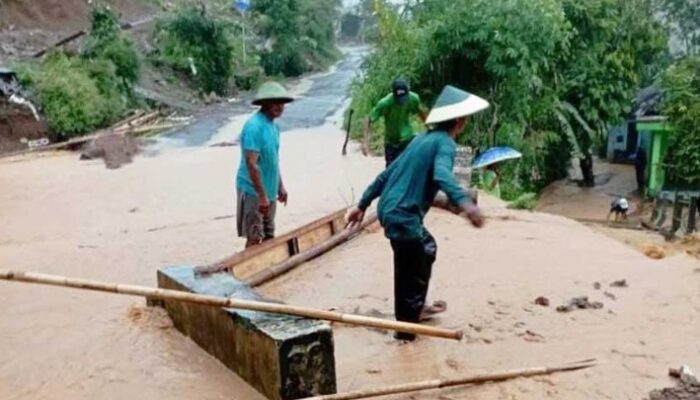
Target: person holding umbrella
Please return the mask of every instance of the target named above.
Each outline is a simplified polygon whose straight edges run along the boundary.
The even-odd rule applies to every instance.
[[[499,164],[505,160],[521,158],[521,153],[509,147],[494,147],[482,153],[473,160],[472,167],[474,169],[484,168],[481,175],[481,186],[486,192],[498,198],[501,198]]]
[[[456,138],[465,128],[467,116],[485,109],[490,105],[487,101],[477,96],[448,85],[443,90],[425,121],[432,126],[431,130],[415,137],[400,157],[381,173],[365,191],[358,205],[347,211],[346,220],[350,227],[362,222],[366,210],[376,198],[380,198],[377,210],[378,218],[391,245],[394,256],[394,303],[396,320],[408,322],[420,322],[425,316],[446,310],[446,302],[438,302],[426,307],[426,299],[433,264],[436,258],[437,248],[435,240],[425,227],[422,221],[432,205],[436,205],[447,209],[467,219],[476,227],[481,227],[484,222],[483,216],[471,197],[456,181],[452,171],[456,154]],[[396,333],[395,339],[410,341],[416,339],[414,334]],[[438,203],[437,195],[439,190],[446,194],[446,198]]]

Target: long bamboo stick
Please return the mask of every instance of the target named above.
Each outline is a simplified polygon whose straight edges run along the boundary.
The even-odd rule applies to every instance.
[[[371,224],[377,221],[377,215],[374,214],[365,219],[362,224],[354,228],[346,229],[323,242],[293,256],[282,262],[257,273],[246,279],[246,283],[254,287],[259,286],[293,269],[301,264],[325,253],[342,243],[348,240],[353,236]]]
[[[592,361],[569,364],[557,367],[541,367],[511,370],[504,372],[483,374],[451,379],[436,379],[405,384],[401,384],[379,388],[356,391],[338,394],[316,396],[307,398],[307,400],[343,400],[362,399],[396,394],[471,384],[480,384],[488,382],[494,382],[507,380],[516,378],[550,374],[558,372],[572,371],[592,367],[597,365]]]
[[[354,325],[384,329],[429,336],[460,340],[464,332],[417,324],[388,320],[377,318],[282,304],[272,303],[189,293],[181,291],[165,289],[157,289],[148,287],[71,278],[46,274],[4,270],[0,270],[0,280],[17,281],[106,292],[147,297],[152,299],[180,301],[204,305],[292,315],[303,317],[344,323]]]

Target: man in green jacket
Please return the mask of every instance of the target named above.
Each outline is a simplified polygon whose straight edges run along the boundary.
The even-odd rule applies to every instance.
[[[398,78],[392,84],[392,93],[381,99],[371,111],[364,124],[363,135],[363,144],[362,148],[363,154],[368,155],[368,142],[370,134],[371,125],[384,117],[385,129],[384,145],[385,153],[385,160],[387,168],[399,156],[414,137],[410,119],[412,115],[418,115],[423,123],[426,119],[426,114],[422,107],[418,94],[410,91],[407,81]]]
[[[469,194],[459,186],[452,172],[456,150],[455,138],[464,130],[467,116],[487,108],[490,104],[479,97],[448,85],[443,90],[427,119],[427,123],[433,125],[433,129],[414,138],[401,156],[378,176],[366,190],[357,206],[348,211],[346,219],[350,227],[360,223],[366,210],[375,198],[380,197],[377,212],[386,236],[390,241],[394,255],[394,281],[395,315],[397,320],[418,323],[426,309],[425,305],[431,273],[437,250],[435,240],[423,225],[424,217],[432,205],[445,208],[467,219],[476,227],[481,227],[484,223],[482,214]],[[414,334],[396,333],[395,338],[410,341],[416,339]],[[445,193],[448,201],[435,202],[439,190]]]

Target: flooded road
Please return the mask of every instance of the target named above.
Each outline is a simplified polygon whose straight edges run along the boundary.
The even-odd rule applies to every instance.
[[[276,121],[280,127],[281,132],[317,127],[322,125],[326,119],[348,103],[349,97],[348,90],[353,80],[359,72],[362,62],[368,51],[368,47],[348,47],[343,49],[344,57],[327,72],[314,74],[302,79],[292,92],[297,100],[286,107],[283,117]],[[147,153],[158,153],[164,150],[176,148],[199,147],[225,142],[236,142],[239,131],[234,127],[240,127],[240,123],[223,130],[230,122],[242,118],[256,109],[246,98],[215,106],[184,128],[162,135],[147,149]]]
[[[230,255],[244,247],[235,230],[235,170],[240,161],[239,148],[208,147],[212,142],[235,140],[242,124],[255,109],[246,102],[228,103],[199,119],[180,132],[160,138],[130,164],[115,170],[105,169],[102,160],[78,161],[74,153],[49,153],[0,160],[0,221],[0,264],[6,268],[109,281],[156,286],[156,271],[163,266],[184,264],[203,265]],[[146,308],[143,299],[105,294],[0,282],[0,400],[66,399],[230,399],[263,400],[261,395],[176,329],[162,310]],[[339,155],[345,134],[339,129],[343,105],[348,101],[345,92],[362,59],[353,52],[328,73],[304,78],[291,89],[299,99],[279,121],[283,131],[280,150],[281,166],[290,195],[289,207],[279,207],[276,223],[282,233],[346,206],[383,167],[382,159],[363,157],[353,142],[346,157]],[[327,151],[309,151],[309,144]]]

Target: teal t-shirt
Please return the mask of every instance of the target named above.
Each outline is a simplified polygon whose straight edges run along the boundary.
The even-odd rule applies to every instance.
[[[375,180],[367,189],[360,200],[359,207],[365,211],[376,197],[381,197],[377,209],[379,219],[388,238],[394,240],[407,240],[422,239],[426,232],[423,226],[423,219],[431,206],[438,191],[443,191],[453,205],[460,205],[473,199],[459,186],[452,172],[456,150],[456,143],[445,131],[436,131],[417,135],[400,156],[383,172]]]
[[[389,144],[395,146],[402,146],[411,141],[414,135],[410,120],[410,115],[417,115],[420,110],[420,98],[415,92],[409,92],[409,97],[404,104],[397,103],[393,94],[389,94],[378,102],[376,106],[372,109],[369,115],[370,121],[375,122],[383,116],[385,124],[385,144]]]
[[[237,175],[237,189],[245,194],[258,195],[249,174],[245,159],[245,153],[250,150],[259,154],[257,165],[260,172],[262,183],[269,201],[273,201],[277,198],[280,178],[279,167],[279,129],[277,125],[261,112],[258,111],[246,122],[242,130],[240,141],[241,151],[241,160]]]

